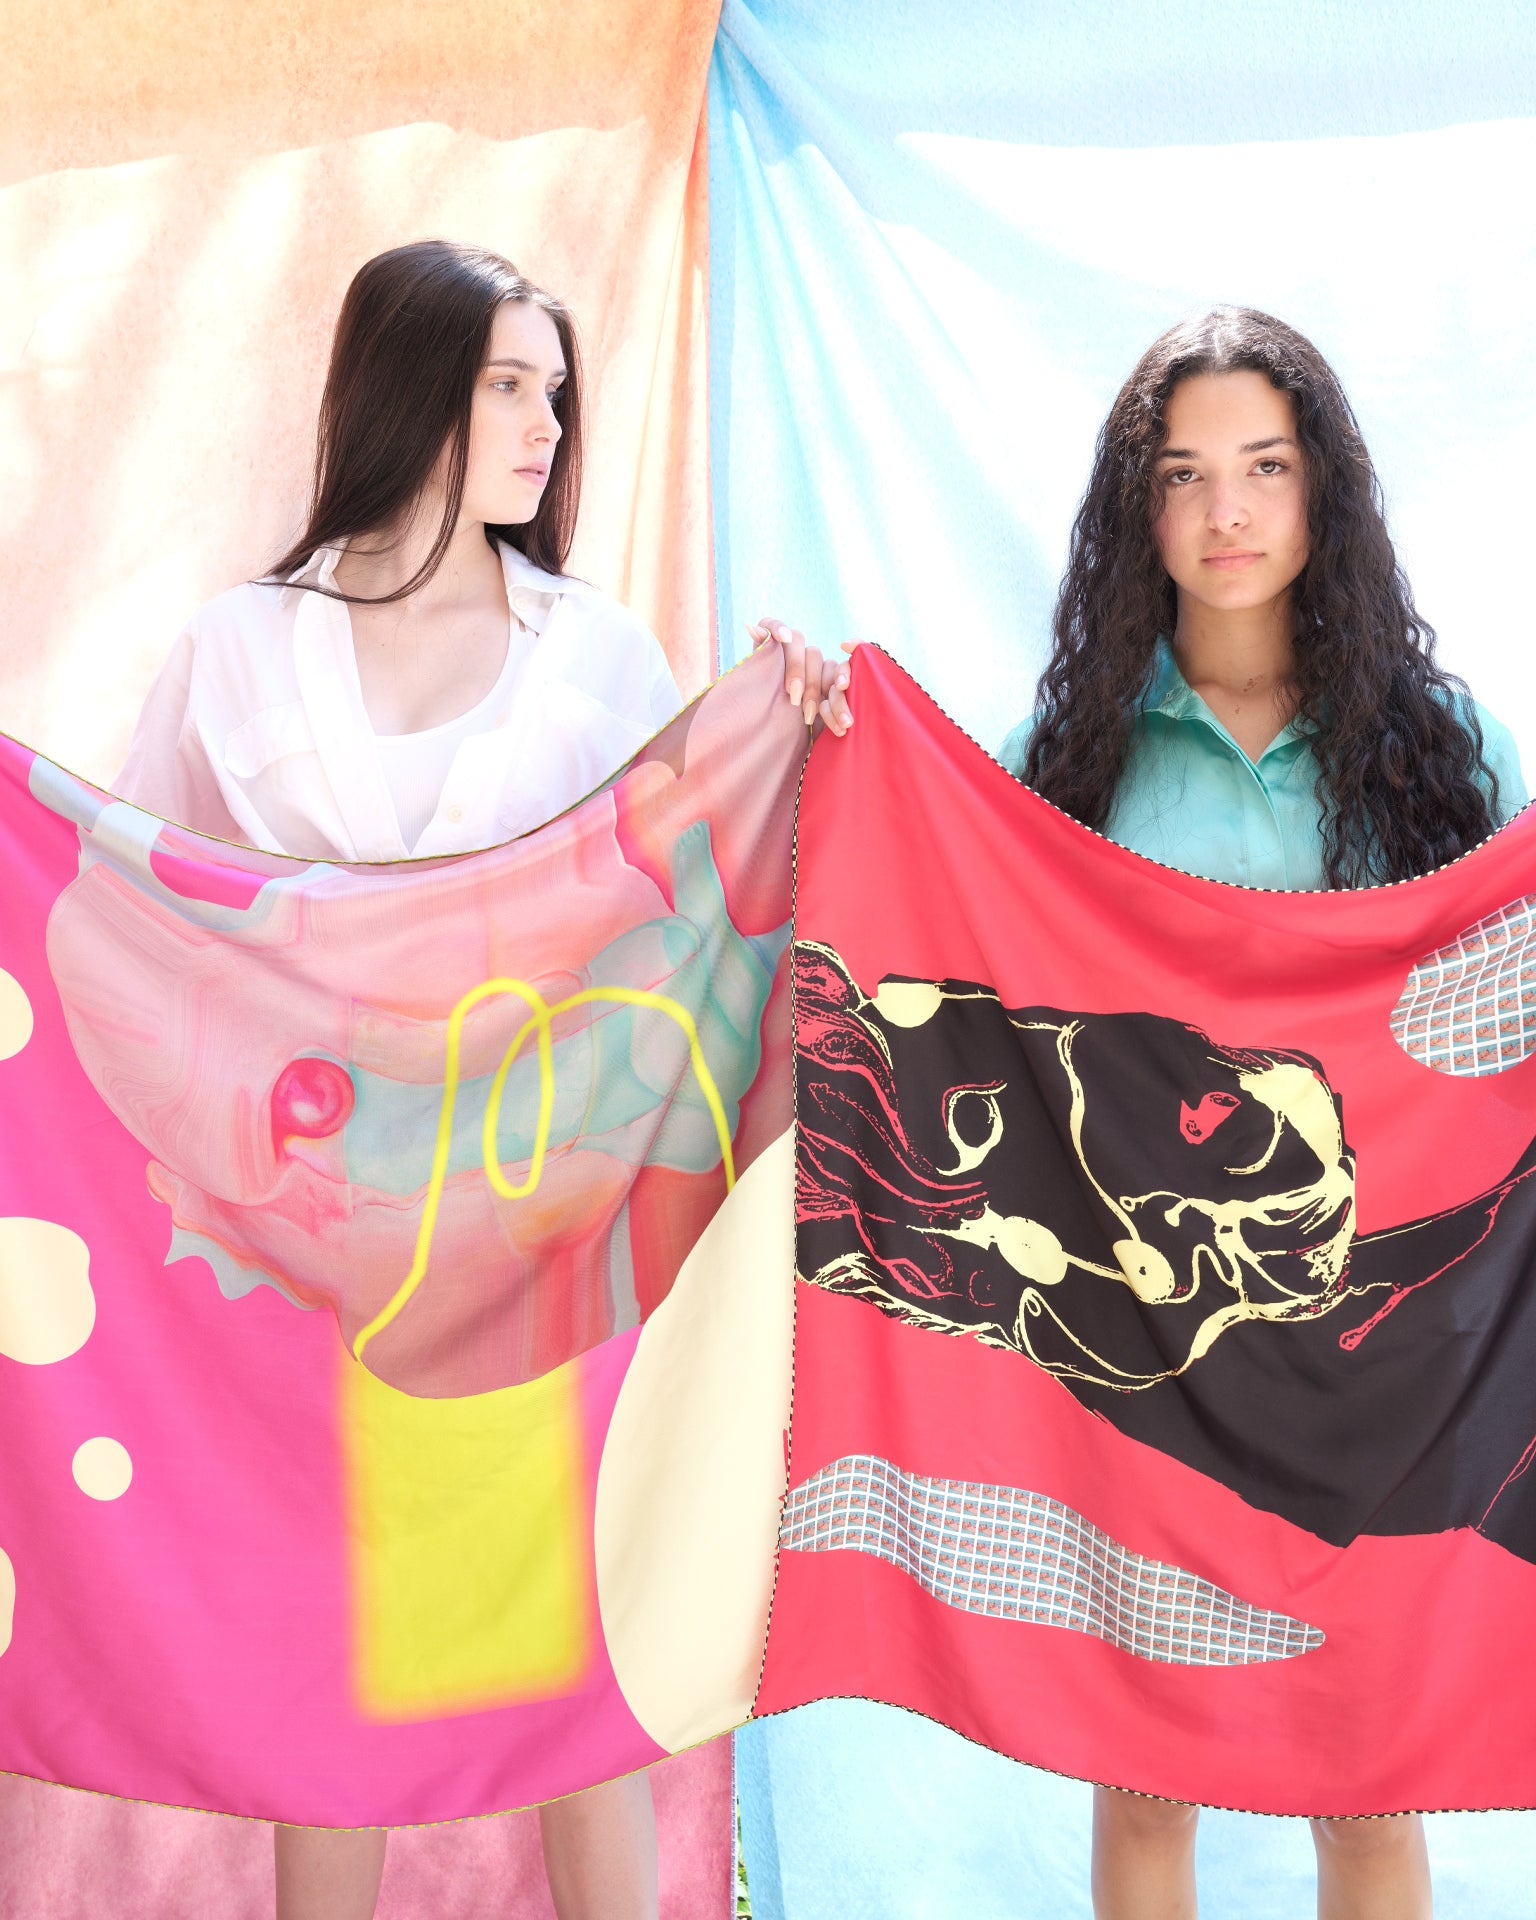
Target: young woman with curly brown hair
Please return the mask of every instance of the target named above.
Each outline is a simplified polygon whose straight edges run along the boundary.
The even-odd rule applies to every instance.
[[[1140,360],[1110,411],[1075,524],[1036,713],[1004,745],[1004,763],[1043,796],[1087,825],[1154,859],[1219,880],[1277,889],[1334,888],[1404,880],[1452,860],[1485,838],[1526,801],[1512,739],[1435,660],[1433,631],[1417,610],[1385,525],[1381,491],[1353,412],[1333,371],[1311,342],[1280,321],[1246,308],[1222,308],[1164,333]],[[1196,1809],[1100,1788],[1095,1798],[1093,1882],[1097,1920],[1193,1920]],[[1411,1816],[1315,1822],[1321,1920],[1429,1920],[1431,1893],[1422,1821]]]

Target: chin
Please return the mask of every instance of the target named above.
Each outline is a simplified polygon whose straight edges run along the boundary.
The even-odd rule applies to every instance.
[[[534,490],[515,480],[509,483],[506,494],[483,503],[466,496],[461,507],[461,518],[469,521],[480,520],[487,526],[520,527],[530,524],[536,516],[543,497],[543,490]]]
[[[1224,590],[1221,582],[1204,582],[1200,591],[1186,589],[1192,598],[1216,611],[1231,612],[1255,610],[1272,604],[1285,589],[1266,582],[1257,582],[1250,578],[1228,582]]]

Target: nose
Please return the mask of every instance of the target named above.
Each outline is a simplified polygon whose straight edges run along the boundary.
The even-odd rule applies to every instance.
[[[1232,483],[1218,481],[1213,487],[1209,496],[1207,512],[1208,524],[1213,531],[1223,532],[1232,531],[1245,525],[1249,516],[1247,505],[1239,487]]]
[[[563,430],[551,399],[545,395],[529,435],[532,443],[539,446],[552,445],[560,439]]]

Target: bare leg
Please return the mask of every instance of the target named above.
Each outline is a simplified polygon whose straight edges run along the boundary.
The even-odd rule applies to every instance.
[[[386,1829],[336,1830],[276,1825],[274,1831],[277,1920],[373,1920],[384,1865],[387,1836]]]
[[[656,1826],[649,1774],[642,1772],[548,1804],[539,1811],[546,1869],[558,1920],[658,1920],[658,1879]]]
[[[1432,1920],[1432,1894],[1423,1822],[1417,1814],[1375,1819],[1318,1819],[1311,1822],[1318,1860],[1318,1920]]]
[[[1095,1920],[1196,1920],[1195,1851],[1198,1808],[1098,1787],[1094,1793],[1092,1886]]]

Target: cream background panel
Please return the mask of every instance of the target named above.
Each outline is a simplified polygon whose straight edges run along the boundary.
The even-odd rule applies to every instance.
[[[223,587],[262,571],[300,524],[330,332],[347,280],[370,254],[410,239],[437,235],[496,248],[573,305],[591,378],[588,479],[573,569],[632,605],[658,632],[686,692],[712,670],[705,402],[705,226],[701,101],[716,8],[699,0],[420,8],[390,5],[362,25],[341,5],[130,5],[105,11],[68,0],[9,29],[0,98],[0,704],[2,728],[97,780],[115,772],[144,691],[188,613]]]

